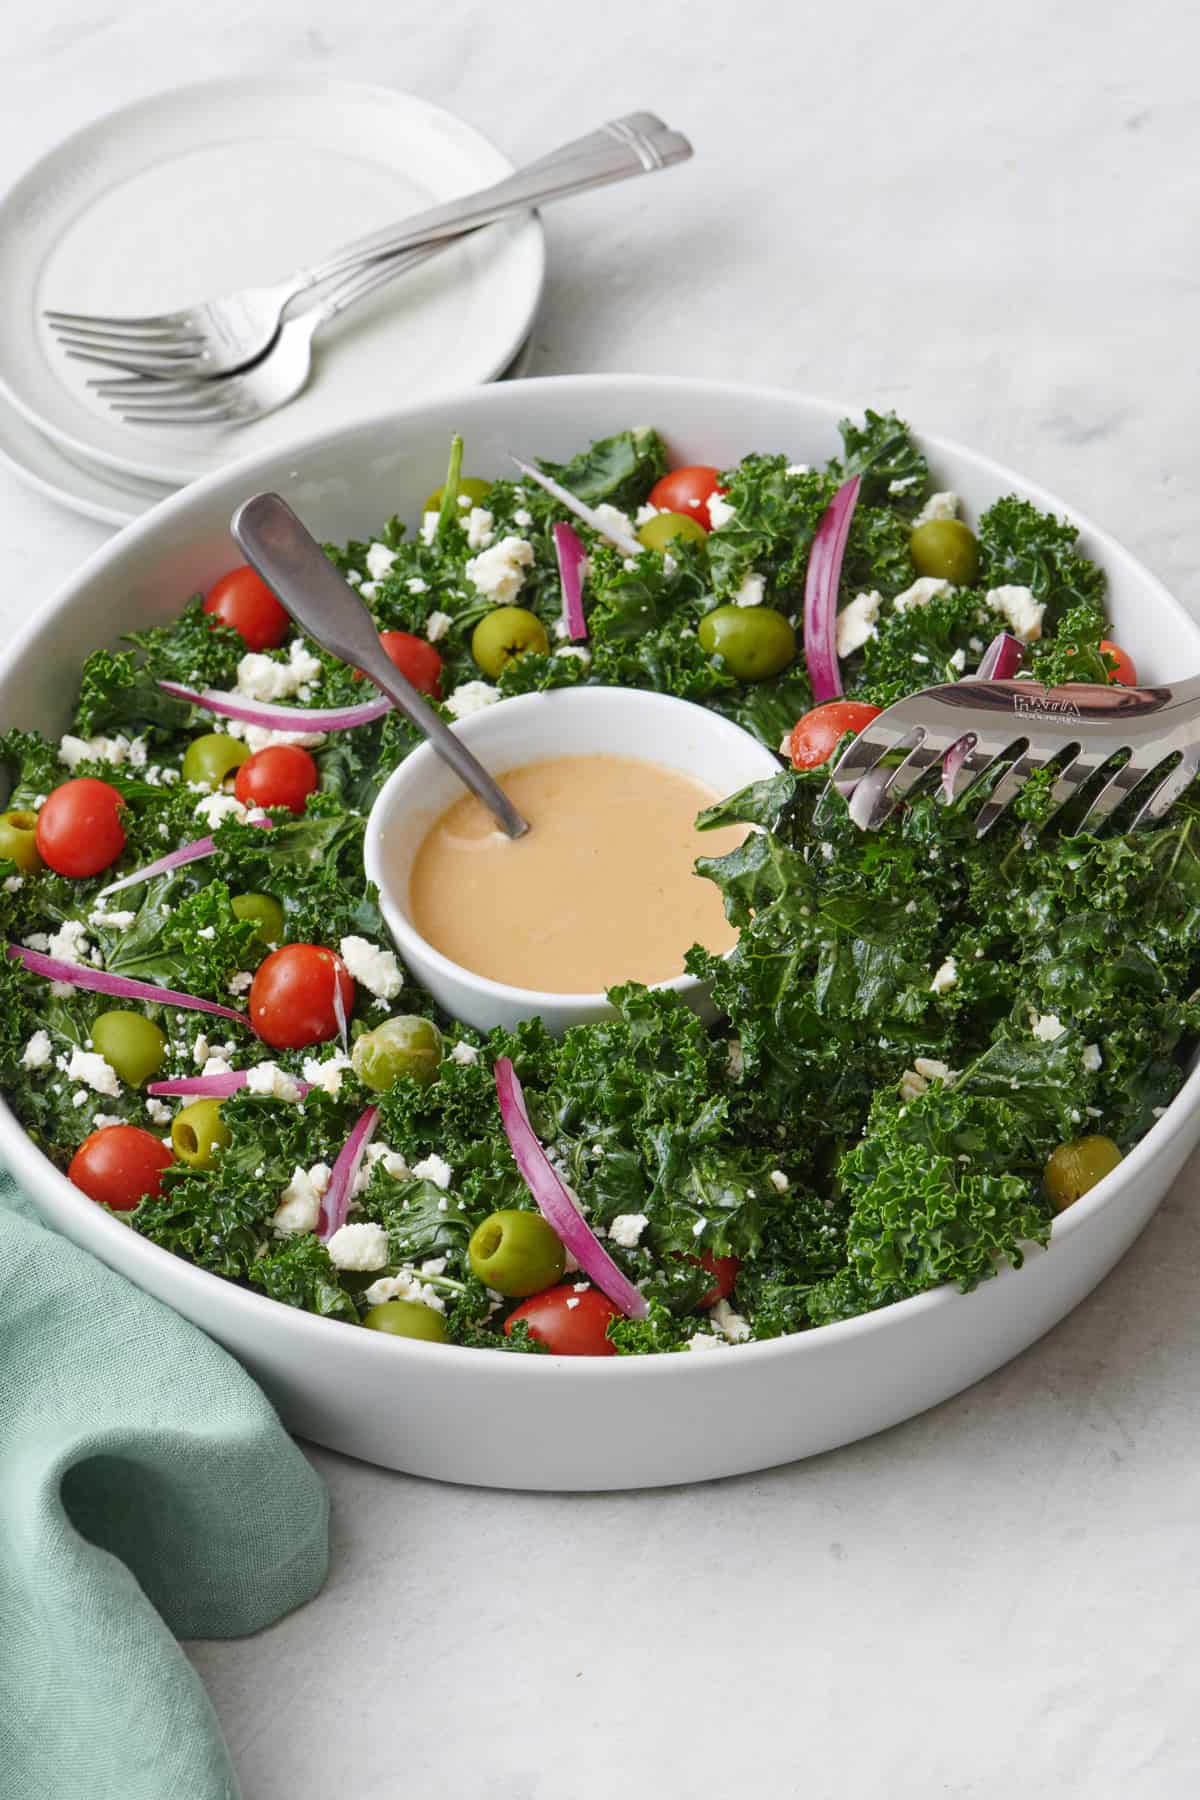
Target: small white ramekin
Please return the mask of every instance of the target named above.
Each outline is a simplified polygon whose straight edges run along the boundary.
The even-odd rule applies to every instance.
[[[779,772],[778,759],[738,726],[706,708],[651,692],[604,687],[577,687],[524,696],[495,704],[462,720],[455,728],[476,755],[495,776],[532,761],[558,755],[615,754],[647,761],[690,776],[722,796]],[[510,1028],[538,1014],[556,1036],[571,1026],[612,1015],[604,993],[559,994],[515,987],[474,973],[442,955],[417,932],[411,920],[409,885],[413,859],[430,826],[464,791],[458,778],[426,743],[410,755],[383,785],[367,821],[364,852],[366,873],[379,889],[381,908],[401,956],[413,975],[449,1014],[485,1031],[498,1025]],[[703,1015],[708,1011],[706,985],[694,976],[682,975],[656,985],[676,992]]]

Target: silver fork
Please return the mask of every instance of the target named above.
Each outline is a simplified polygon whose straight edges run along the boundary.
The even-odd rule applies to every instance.
[[[639,112],[614,120],[525,167],[497,183],[359,239],[322,261],[270,286],[253,287],[173,311],[137,317],[94,315],[47,309],[44,315],[67,354],[151,375],[214,377],[241,369],[261,356],[273,342],[290,301],[361,265],[471,230],[555,199],[628,177],[667,168],[693,154],[688,140],[651,113]]]
[[[1133,821],[1134,827],[1158,822],[1182,794],[1200,770],[1200,678],[1169,687],[1135,689],[1079,683],[1050,689],[1028,680],[964,680],[919,691],[884,709],[844,751],[831,775],[831,783],[848,802],[855,821],[865,829],[877,829],[927,774],[941,766],[948,751],[965,740],[966,750],[950,799],[965,792],[1002,758],[1013,757],[976,817],[976,833],[982,837],[1002,815],[1033,772],[1056,764],[1057,774],[1048,798],[1046,818],[1055,813],[1120,753],[1129,759],[1112,771],[1089,805],[1077,829],[1096,828],[1165,761],[1177,755],[1182,758],[1143,801]],[[899,766],[883,767],[881,758],[907,751]]]

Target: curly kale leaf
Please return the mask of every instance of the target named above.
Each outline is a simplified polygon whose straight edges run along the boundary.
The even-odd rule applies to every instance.
[[[45,795],[62,780],[64,771],[55,745],[47,741],[38,732],[28,732],[13,728],[0,735],[0,764],[9,775],[10,784],[5,806],[11,810],[33,810],[36,798]]]
[[[1103,570],[1078,551],[1078,529],[1071,523],[1040,512],[1032,503],[1010,495],[994,503],[980,518],[977,530],[981,557],[980,585],[989,589],[1011,584],[1027,587],[1047,608],[1045,628],[1050,629],[1070,608],[1083,605],[1102,610],[1106,584]]]
[[[358,1310],[351,1295],[341,1286],[338,1273],[325,1246],[313,1233],[303,1232],[271,1246],[265,1254],[250,1263],[248,1273],[249,1282],[272,1298],[326,1317],[336,1318],[351,1324],[358,1324]]]
[[[144,673],[151,680],[167,679],[194,688],[232,686],[240,659],[247,649],[240,633],[204,612],[204,595],[196,594],[188,601],[181,614],[167,624],[128,633],[126,638],[142,652]]]
[[[791,474],[786,456],[751,454],[723,477],[727,504],[733,508],[733,518],[710,534],[707,544],[714,589],[721,598],[733,594],[751,569],[766,578],[766,597],[783,611],[795,611],[801,600],[809,551],[817,528],[838,483],[823,473]]]
[[[133,925],[124,930],[93,926],[109,972],[195,993],[206,998],[230,1004],[230,981],[236,973],[254,967],[262,955],[255,922],[235,916],[228,887],[219,880],[189,894],[186,870],[154,878],[147,886]]]
[[[861,425],[850,419],[841,420],[839,428],[845,450],[840,464],[830,465],[844,479],[861,475],[860,504],[891,508],[904,513],[916,513],[928,487],[928,463],[911,438],[909,427],[891,411],[881,414],[867,408]]]
[[[854,686],[854,697],[884,707],[919,688],[958,679],[964,670],[975,667],[982,649],[998,627],[997,616],[985,607],[978,592],[958,590],[901,611],[888,607],[882,611],[874,634],[864,645],[861,681]]]
[[[1056,686],[1075,681],[1105,684],[1117,666],[1116,658],[1100,647],[1108,628],[1104,607],[1097,601],[1087,601],[1071,607],[1060,616],[1054,636],[1041,638],[1030,647],[1030,669],[1035,678],[1046,686]]]
[[[184,729],[194,709],[164,692],[157,684],[159,678],[132,653],[101,650],[91,653],[84,666],[73,723],[73,732],[85,738],[112,732],[149,733],[157,739],[164,739]],[[171,677],[194,685],[188,677]]]
[[[606,502],[626,510],[633,510],[643,501],[656,480],[668,471],[666,447],[656,431],[643,428],[618,433],[592,443],[589,448],[562,465],[540,458],[539,467],[580,499],[593,506]]]

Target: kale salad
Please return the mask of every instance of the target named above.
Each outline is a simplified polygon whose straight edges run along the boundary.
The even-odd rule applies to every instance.
[[[460,444],[415,533],[391,519],[374,539],[327,550],[370,608],[391,657],[452,719],[516,695],[586,682],[649,688],[718,710],[779,755],[779,774],[708,810],[704,823],[755,826],[732,853],[700,861],[740,936],[727,958],[692,949],[686,967],[711,981],[718,1021],[709,1028],[673,994],[630,983],[612,990],[613,1017],[552,1039],[538,1019],[485,1038],[439,1013],[397,960],[362,863],[365,816],[387,776],[420,740],[358,674],[300,635],[252,570],[234,570],[175,617],[87,657],[67,735],[8,730],[0,744],[11,787],[1,822],[0,1088],[35,1144],[94,1201],[155,1244],[248,1289],[345,1324],[515,1354],[713,1351],[839,1321],[948,1282],[967,1290],[1048,1240],[1052,1218],[1119,1162],[1179,1090],[1200,1019],[1200,805],[1188,794],[1158,828],[1085,834],[1064,813],[1045,823],[1053,772],[1035,775],[989,837],[973,831],[981,796],[918,790],[877,832],[863,833],[827,788],[830,757],[878,709],[914,689],[994,667],[995,644],[1040,682],[1136,680],[1127,654],[1107,639],[1104,573],[1080,552],[1074,527],[1010,496],[968,520],[954,494],[938,493],[903,422],[869,411],[825,469],[764,452],[725,470],[672,470],[654,430],[627,430],[555,464],[486,484],[463,475]],[[842,537],[825,577],[830,636],[818,647],[805,602],[833,520]],[[600,1260],[577,1259],[577,1231],[554,1229],[553,1188]]]

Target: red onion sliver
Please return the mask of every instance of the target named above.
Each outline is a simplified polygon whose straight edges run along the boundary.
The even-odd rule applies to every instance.
[[[989,644],[972,679],[1008,680],[1018,673],[1024,661],[1025,647],[1019,639],[1007,632],[1000,632]],[[944,800],[948,803],[954,801],[956,779],[964,761],[974,747],[975,741],[973,734],[968,734],[953,744],[943,759],[941,789]]]
[[[146,1092],[152,1096],[186,1096],[194,1098],[227,1098],[247,1086],[248,1076],[246,1071],[231,1071],[227,1073],[174,1078],[147,1084]],[[302,1099],[311,1089],[311,1085],[289,1075]]]
[[[21,962],[30,972],[54,981],[69,983],[76,987],[116,997],[137,999],[209,1013],[229,1019],[252,1029],[250,1019],[241,1012],[195,996],[45,955],[11,943],[7,948],[7,957]]]
[[[502,1121],[517,1167],[544,1217],[583,1271],[628,1318],[646,1318],[649,1308],[647,1300],[620,1270],[588,1226],[570,1192],[550,1162],[531,1125],[520,1083],[510,1058],[498,1058],[493,1068]]]
[[[378,1122],[378,1107],[373,1105],[366,1108],[354,1126],[333,1167],[318,1219],[317,1235],[325,1244],[346,1221],[355,1180],[364,1154]]]
[[[384,696],[355,706],[330,709],[291,707],[248,700],[237,694],[215,689],[195,690],[174,682],[158,681],[159,687],[173,696],[218,715],[263,728],[311,732],[322,732],[346,729],[373,722],[392,710],[392,702]]]
[[[584,546],[572,527],[564,522],[558,522],[552,527],[563,595],[563,613],[569,639],[576,641],[586,639],[588,634],[582,605],[582,565],[585,559]]]
[[[213,854],[215,849],[214,838],[210,835],[193,841],[108,885],[97,894],[98,900],[162,874]],[[264,816],[248,818],[246,822],[263,829],[271,829],[272,821]]]
[[[536,467],[514,456],[512,460],[524,475],[548,492],[564,506],[627,556],[638,557],[645,547],[632,535],[600,517],[595,510]]]
[[[847,539],[862,479],[856,475],[841,486],[831,501],[818,526],[810,552],[805,583],[803,630],[804,651],[815,703],[821,704],[843,693],[836,648],[837,604],[842,565]]]

